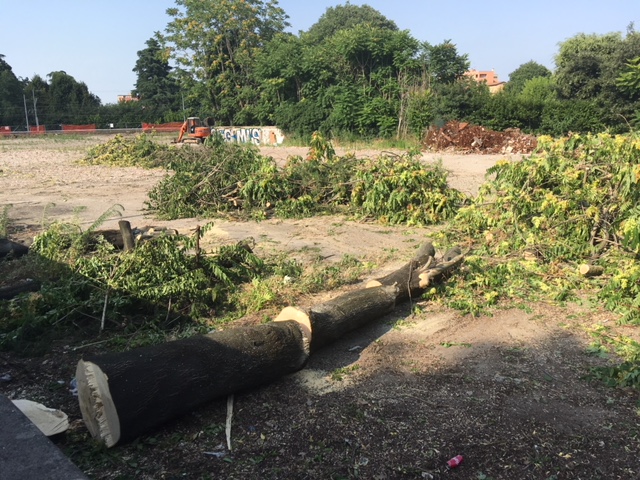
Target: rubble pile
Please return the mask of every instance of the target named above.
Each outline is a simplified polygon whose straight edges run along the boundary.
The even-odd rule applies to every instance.
[[[517,128],[511,128],[501,132],[491,130],[483,127],[462,122],[451,121],[440,128],[434,126],[430,127],[425,136],[423,144],[426,149],[437,151],[453,151],[465,153],[502,154],[529,154],[537,147],[537,140],[535,136],[524,134]]]

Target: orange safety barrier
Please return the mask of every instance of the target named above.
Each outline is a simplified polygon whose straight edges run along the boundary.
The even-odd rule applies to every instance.
[[[0,135],[10,135],[12,132],[12,130],[10,126],[0,126]]]
[[[62,130],[65,131],[73,131],[78,132],[85,131],[83,132],[91,131],[95,131],[96,129],[96,125],[94,124],[89,124],[87,125],[62,125]]]
[[[142,123],[142,128],[144,133],[150,133],[154,131],[159,132],[179,132],[184,122],[169,122],[171,123],[156,124]]]
[[[29,132],[33,134],[34,133],[44,133],[46,132],[46,128],[44,125],[41,125],[37,126],[30,126],[29,128]]]

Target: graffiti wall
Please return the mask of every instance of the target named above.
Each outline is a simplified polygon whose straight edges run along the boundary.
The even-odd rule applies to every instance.
[[[256,145],[276,145],[281,144],[284,140],[284,136],[279,128],[273,127],[213,127],[212,131],[222,136],[225,141],[237,143],[252,143]]]

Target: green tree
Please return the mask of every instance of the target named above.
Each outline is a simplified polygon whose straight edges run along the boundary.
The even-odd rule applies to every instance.
[[[441,126],[449,120],[465,121],[482,124],[484,119],[483,114],[486,110],[487,105],[491,98],[488,86],[483,82],[477,82],[470,78],[463,77],[452,83],[445,83],[437,85],[434,89],[434,94],[430,102],[433,113],[432,117],[434,122],[437,126]]]
[[[319,44],[331,37],[341,30],[349,29],[359,25],[367,25],[373,28],[377,28],[385,30],[397,31],[398,27],[394,22],[388,19],[378,11],[368,5],[353,5],[348,2],[344,5],[340,5],[333,7],[329,7],[316,23],[311,26],[304,36],[306,41],[310,44]]]
[[[74,77],[63,71],[56,71],[48,74],[49,84],[49,122],[56,124],[85,124],[90,122],[92,118],[97,112],[100,105],[100,99],[96,96],[90,93],[87,86],[84,82],[77,82]]]
[[[616,84],[620,90],[626,94],[631,98],[634,98],[640,95],[640,57],[636,57],[628,62],[626,65],[626,69],[616,80]]]
[[[629,62],[640,55],[640,34],[630,29],[625,37],[619,32],[602,35],[590,34],[579,34],[562,43],[556,59],[557,68],[555,78],[560,99],[575,100],[584,100],[595,102],[594,111],[604,116],[599,119],[615,131],[627,129],[627,123],[623,120],[632,115],[638,108],[637,102],[631,102],[627,92],[620,89],[617,80],[625,71]]]
[[[11,126],[24,125],[23,94],[21,83],[13,72],[11,67],[4,59],[5,56],[0,54],[0,126]]]
[[[529,80],[540,77],[545,78],[551,77],[552,73],[548,68],[532,60],[521,65],[509,75],[509,80],[505,88],[508,93],[519,94],[523,90],[525,85]]]
[[[170,47],[172,57],[176,60],[180,73],[187,78],[181,81],[182,87],[190,89],[187,101],[201,106],[203,115],[213,116],[220,122],[230,124],[254,122],[257,117],[258,87],[254,73],[256,57],[265,44],[288,25],[287,16],[275,0],[176,0],[177,8],[169,8],[166,13],[174,19],[167,25],[165,34],[160,36],[161,41]]]
[[[432,45],[426,42],[422,45],[422,53],[421,58],[424,63],[426,70],[429,79],[436,83],[451,84],[461,77],[465,71],[469,70],[470,64],[467,54],[459,55],[456,45],[449,40],[445,40],[440,44],[436,45]]]
[[[160,121],[167,112],[180,109],[179,92],[179,87],[176,79],[171,76],[172,69],[157,39],[152,38],[146,41],[147,48],[137,52],[138,59],[133,70],[137,75],[135,89],[131,94],[139,98],[139,102],[144,112],[144,121]]]
[[[37,123],[44,126],[48,125],[53,126],[51,121],[51,111],[49,93],[49,85],[40,75],[35,75],[32,79],[27,81],[24,90],[26,96],[30,119],[30,124],[36,124],[36,114],[37,116]]]

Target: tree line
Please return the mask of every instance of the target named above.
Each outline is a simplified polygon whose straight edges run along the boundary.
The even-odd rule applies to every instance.
[[[289,134],[307,139],[315,130],[338,137],[420,137],[430,125],[441,125],[450,120],[467,121],[494,129],[519,128],[529,133],[559,135],[572,131],[625,131],[640,123],[640,35],[630,23],[625,33],[579,34],[559,44],[554,72],[531,59],[509,75],[509,81],[501,93],[491,94],[487,86],[462,75],[471,66],[467,54],[460,53],[451,39],[436,45],[420,41],[370,6],[346,4],[328,8],[315,24],[297,34],[286,32],[288,17],[276,0],[176,0],[176,7],[166,10],[170,19],[164,31],[156,33],[139,52],[133,71],[138,75],[132,95],[139,101],[103,105],[84,83],[61,71],[19,80],[0,54],[0,125],[25,125],[25,110],[31,124],[47,125],[95,123],[99,126],[132,127],[144,122],[178,121],[189,115],[214,118],[219,125],[276,125]]]

